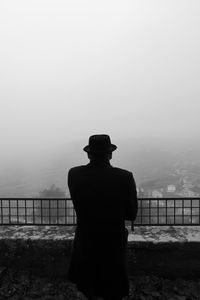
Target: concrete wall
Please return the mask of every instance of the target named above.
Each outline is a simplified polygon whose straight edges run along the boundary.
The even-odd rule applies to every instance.
[[[129,233],[128,250],[128,268],[130,276],[143,273],[149,273],[162,276],[175,277],[185,277],[189,278],[193,277],[200,276],[200,250],[199,227],[172,227],[159,228],[157,227],[137,227],[134,233]],[[47,276],[67,276],[67,274],[73,241],[73,228],[50,226],[43,227],[31,226],[13,226],[8,227],[2,226],[0,229],[0,265],[14,268],[27,269],[34,273]]]

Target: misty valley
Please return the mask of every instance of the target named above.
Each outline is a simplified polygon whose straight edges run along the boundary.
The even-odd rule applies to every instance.
[[[111,164],[114,166],[118,166],[132,171],[136,180],[137,190],[139,201],[139,208],[137,218],[134,224],[198,224],[200,212],[200,159],[199,154],[200,146],[196,144],[187,142],[187,144],[170,141],[163,141],[159,140],[150,146],[147,141],[139,142],[128,140],[121,142],[124,149],[133,149],[125,155],[113,157]],[[70,167],[75,164],[73,147],[66,147],[68,148],[59,149],[52,154],[48,156],[46,161],[39,160],[36,168],[33,160],[32,165],[19,162],[17,166],[12,166],[0,170],[0,207],[1,223],[58,224],[76,224],[76,219],[71,200],[65,198],[70,198],[69,192],[67,186],[67,173]],[[87,164],[86,160],[81,164]],[[42,200],[39,198],[48,198]]]

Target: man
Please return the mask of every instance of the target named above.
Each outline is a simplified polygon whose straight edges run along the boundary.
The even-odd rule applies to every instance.
[[[77,224],[69,272],[69,279],[73,282],[77,284],[77,288],[85,294],[90,299],[99,299],[95,297],[100,297],[106,300],[120,300],[129,294],[129,286],[126,265],[127,231],[125,227],[125,220],[135,220],[137,213],[137,197],[135,181],[131,172],[111,166],[110,161],[112,157],[112,152],[116,150],[116,146],[112,144],[109,135],[94,135],[89,138],[89,144],[83,150],[87,152],[90,162],[86,165],[71,168],[68,175],[68,185],[77,217]]]

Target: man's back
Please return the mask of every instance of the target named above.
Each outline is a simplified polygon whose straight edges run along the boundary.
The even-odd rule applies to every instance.
[[[115,225],[123,226],[125,219],[134,219],[137,213],[136,200],[136,188],[132,173],[122,169],[113,167],[109,164],[101,165],[100,166],[90,163],[88,165],[76,167],[71,169],[68,176],[68,183],[74,206],[77,214],[78,224],[80,223],[84,226],[89,226],[93,228],[99,225],[107,228],[107,230],[112,229]],[[128,212],[130,215],[128,218]]]

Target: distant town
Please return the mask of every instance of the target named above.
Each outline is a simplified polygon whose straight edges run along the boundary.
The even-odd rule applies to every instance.
[[[139,185],[138,190],[138,197],[161,198],[194,197],[200,197],[200,179],[195,172],[183,169],[175,169],[174,171],[162,177],[144,182]]]

